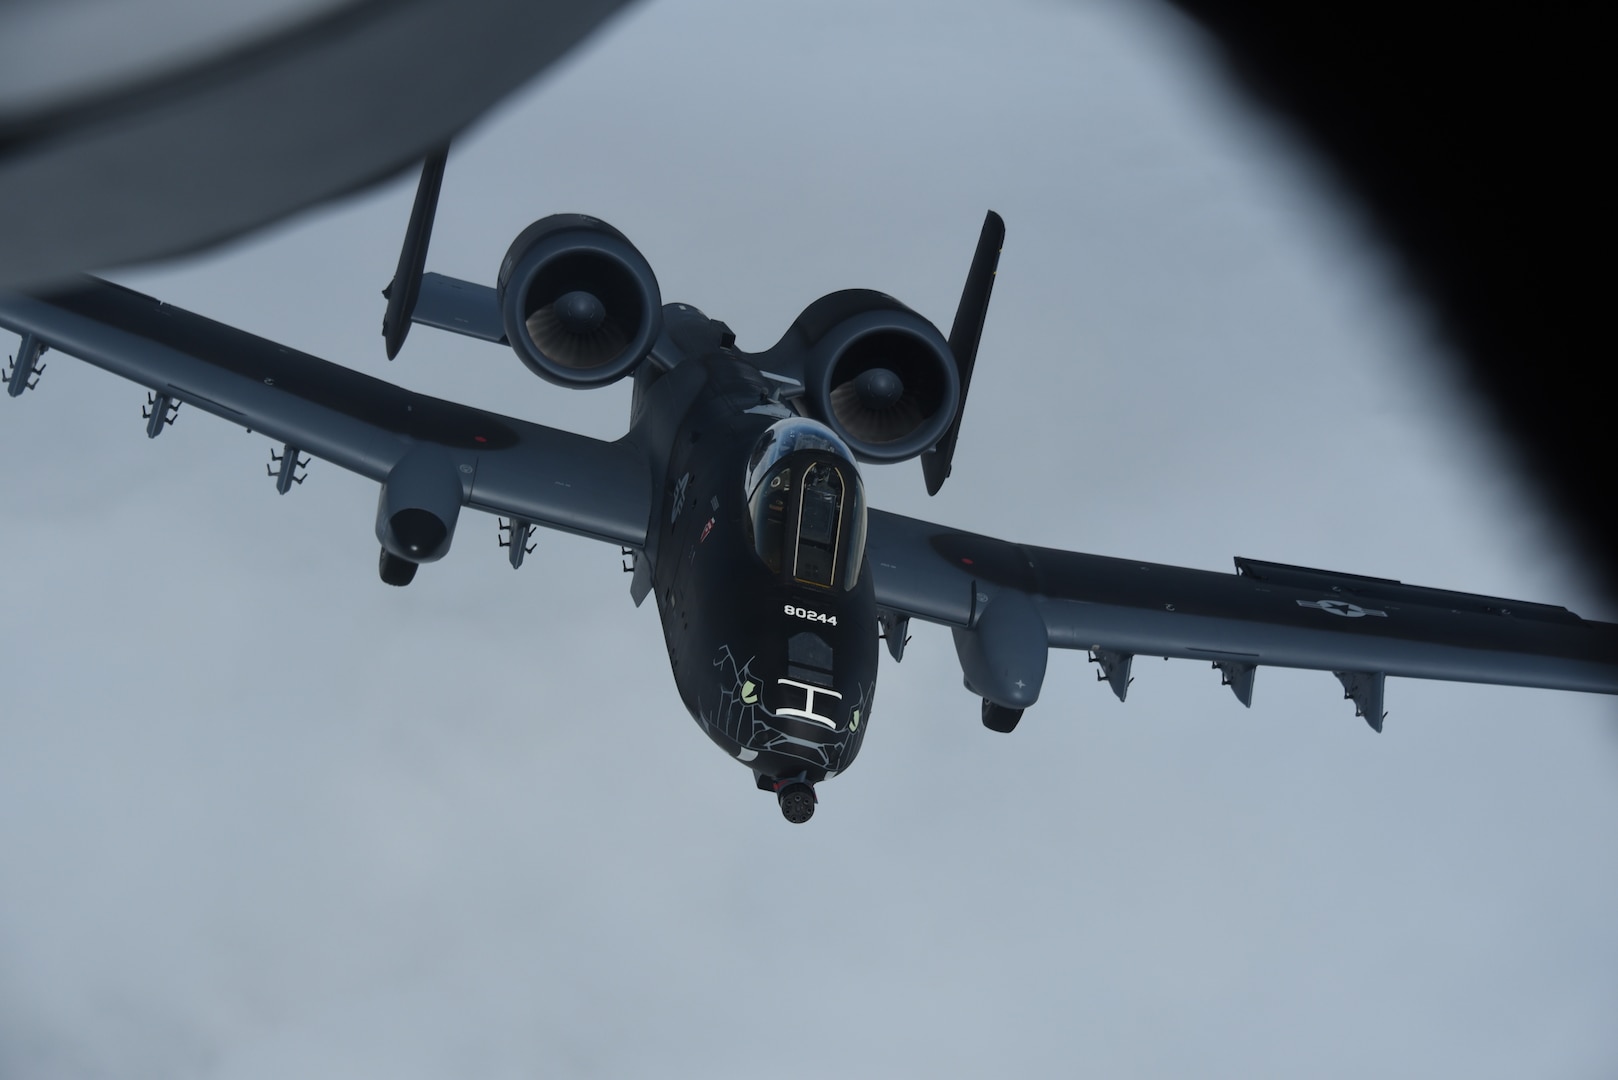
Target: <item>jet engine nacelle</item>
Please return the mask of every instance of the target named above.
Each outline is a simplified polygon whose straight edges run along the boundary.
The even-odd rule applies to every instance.
[[[650,352],[660,332],[662,303],[657,281],[644,257],[616,228],[590,216],[558,213],[531,224],[512,242],[498,272],[497,290],[506,339],[526,366],[547,380],[567,387],[586,388],[606,385],[630,373]]]
[[[416,564],[436,561],[448,552],[462,502],[463,490],[458,468],[440,446],[421,444],[413,448],[395,465],[381,487],[376,524],[376,534],[384,549],[392,555]]]
[[[960,382],[956,361],[946,340],[930,322],[890,296],[870,290],[846,290],[827,295],[808,306],[773,352],[799,352],[807,402],[815,417],[830,426],[864,462],[893,462],[917,456],[937,444],[953,420],[960,401]]]

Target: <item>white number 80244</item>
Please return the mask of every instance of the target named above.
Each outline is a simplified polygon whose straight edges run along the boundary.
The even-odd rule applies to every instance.
[[[833,626],[837,626],[837,619],[836,615],[830,615],[787,604],[784,608],[784,613],[798,618],[827,624]]]

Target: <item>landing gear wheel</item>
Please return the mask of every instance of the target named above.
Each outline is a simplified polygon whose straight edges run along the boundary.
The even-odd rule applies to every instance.
[[[409,560],[394,556],[383,547],[379,560],[379,574],[382,581],[388,585],[402,587],[411,583],[417,571],[418,564]]]
[[[782,814],[788,821],[797,824],[807,822],[813,815],[816,801],[813,786],[799,780],[784,785],[777,793]]]
[[[1000,706],[984,699],[982,705],[982,724],[990,730],[1003,733],[1010,733],[1015,729],[1025,710]]]

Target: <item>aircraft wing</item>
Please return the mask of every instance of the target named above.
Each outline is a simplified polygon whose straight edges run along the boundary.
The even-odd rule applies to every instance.
[[[1121,701],[1128,690],[1130,663],[1136,654],[1202,660],[1216,667],[1244,705],[1250,705],[1256,668],[1271,666],[1331,671],[1373,729],[1381,731],[1384,677],[1396,676],[1618,694],[1618,624],[1584,620],[1564,608],[1405,585],[1399,582],[1238,558],[1234,575],[1017,544],[876,510],[869,514],[867,550],[891,651],[902,652],[906,618],[950,625],[969,688],[1007,710],[1025,708],[1037,699],[1050,647],[1087,650]]]
[[[507,94],[557,61],[628,3],[624,0],[337,0],[245,4],[103,3],[61,0],[53,3],[0,4],[0,34],[10,61],[0,83],[0,237],[0,287],[33,287],[78,271],[152,260],[214,245],[300,210],[388,178],[447,141]]]
[[[440,448],[457,467],[465,506],[633,548],[644,548],[652,498],[650,467],[638,447],[626,440],[608,443],[416,393],[189,312],[104,280],[82,276],[64,288],[37,297],[0,291],[0,325],[147,387],[155,394],[197,408],[380,482],[416,447]]]

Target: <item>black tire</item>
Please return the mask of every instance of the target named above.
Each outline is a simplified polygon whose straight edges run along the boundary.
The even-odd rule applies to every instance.
[[[999,706],[984,698],[982,705],[982,721],[984,726],[990,730],[1002,733],[1010,733],[1015,729],[1025,710]]]
[[[412,582],[418,568],[418,564],[409,560],[395,556],[383,548],[379,560],[379,575],[382,581],[390,586],[403,587]]]

